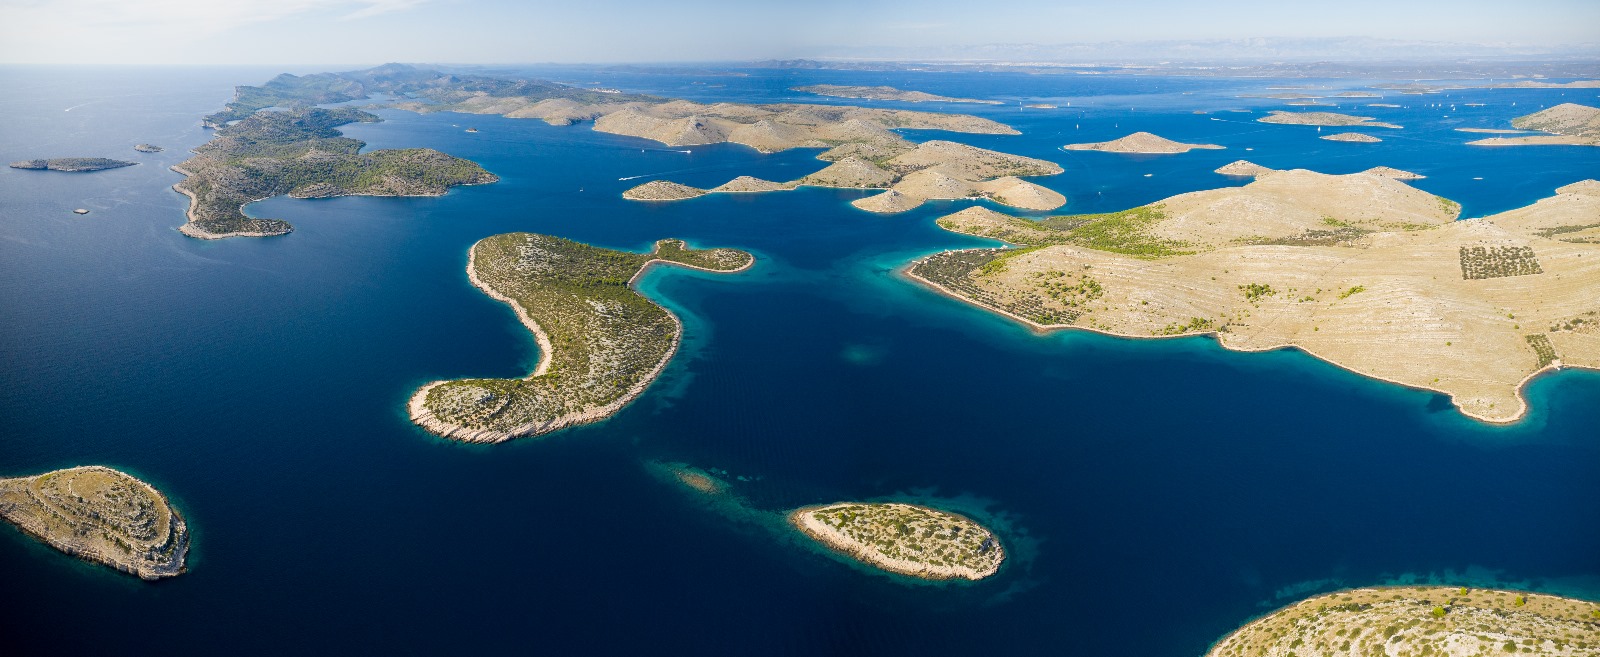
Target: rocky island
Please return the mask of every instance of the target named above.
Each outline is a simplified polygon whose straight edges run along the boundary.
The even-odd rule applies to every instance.
[[[156,153],[163,152],[165,149],[159,146],[143,143],[133,146],[134,150],[143,153]]]
[[[116,470],[99,466],[83,466],[27,477],[0,479],[0,516],[27,533],[65,553],[149,580],[175,576],[184,572],[190,536],[184,520],[161,493],[143,481]]]
[[[1228,349],[1254,351],[1292,347],[1367,376],[1447,394],[1466,415],[1489,422],[1510,422],[1525,415],[1521,387],[1535,374],[1559,367],[1600,368],[1600,307],[1593,292],[1600,286],[1600,182],[1580,181],[1530,206],[1479,219],[1456,221],[1459,205],[1403,184],[1404,171],[1380,170],[1333,176],[1304,170],[1262,172],[1249,185],[1184,194],[1121,212],[1027,220],[976,207],[937,220],[947,230],[997,239],[1027,248],[951,251],[920,259],[909,266],[908,275],[945,293],[1044,329],[1073,327],[1135,338],[1209,333]]]
[[[680,200],[697,197],[706,194],[707,190],[700,189],[676,183],[658,180],[642,184],[623,192],[623,198],[630,200],[645,201],[665,201]]]
[[[1493,146],[1537,145],[1600,145],[1600,109],[1572,103],[1565,103],[1531,114],[1513,119],[1512,126],[1521,131],[1536,131],[1550,134],[1489,138],[1468,142],[1468,145]],[[1477,132],[1491,132],[1484,129],[1476,129]]]
[[[966,517],[926,507],[900,503],[845,503],[800,508],[789,515],[791,524],[806,535],[835,551],[872,566],[894,573],[929,580],[978,580],[995,574],[1006,557],[1004,548],[990,531]]]
[[[1002,101],[948,97],[917,91],[907,91],[888,86],[856,86],[819,84],[792,88],[790,90],[831,97],[912,102],[942,102],[999,105]]]
[[[1373,127],[1399,129],[1399,125],[1375,121],[1373,117],[1356,116],[1330,112],[1296,112],[1273,110],[1268,116],[1257,119],[1258,122],[1274,124],[1319,126],[1342,127]]]
[[[500,442],[512,438],[538,435],[569,426],[596,421],[613,414],[644,391],[666,365],[678,347],[683,327],[675,315],[635,291],[631,285],[652,263],[665,263],[713,272],[736,272],[753,265],[753,255],[733,249],[690,249],[680,240],[660,240],[650,254],[605,249],[540,234],[512,233],[485,238],[470,248],[467,272],[472,283],[493,298],[510,305],[539,342],[540,360],[530,377],[522,379],[465,379],[433,382],[416,391],[408,405],[412,421],[439,435],[464,442]]]
[[[1275,171],[1274,169],[1255,164],[1246,160],[1237,160],[1213,171],[1222,175],[1246,177],[1254,177]]]
[[[1213,171],[1220,174],[1237,177],[1261,178],[1282,171],[1252,163],[1246,160],[1238,160]],[[1395,180],[1406,181],[1426,179],[1425,175],[1385,166],[1375,166],[1360,172],[1361,173]]]
[[[1355,143],[1378,143],[1383,141],[1382,139],[1374,136],[1361,133],[1338,133],[1340,134],[1326,135],[1319,137],[1321,140]]]
[[[96,157],[70,157],[65,158],[25,160],[11,163],[10,168],[34,170],[46,170],[64,172],[90,172],[132,166],[139,163]]]
[[[212,140],[194,150],[195,155],[173,169],[188,177],[173,187],[191,199],[187,223],[179,230],[190,237],[213,239],[238,236],[269,236],[289,233],[293,227],[283,220],[248,217],[241,208],[248,203],[283,194],[296,198],[322,198],[346,195],[423,196],[444,194],[451,186],[491,183],[499,179],[476,164],[429,149],[391,149],[363,152],[364,142],[345,137],[335,128],[352,122],[379,122],[378,116],[360,110],[309,108],[256,112],[218,129]]]
[[[1139,154],[1174,154],[1183,153],[1196,149],[1224,149],[1225,147],[1213,144],[1190,144],[1169,140],[1147,132],[1136,132],[1121,138],[1105,142],[1070,144],[1063,146],[1067,150],[1090,150],[1116,153]]]
[[[1360,588],[1311,597],[1250,622],[1213,645],[1205,657],[1274,657],[1336,655],[1530,655],[1572,657],[1600,652],[1600,605],[1591,602],[1534,593],[1454,587],[1407,587]]]

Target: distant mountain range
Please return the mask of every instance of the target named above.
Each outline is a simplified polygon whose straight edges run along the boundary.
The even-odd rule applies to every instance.
[[[1353,37],[1323,38],[1259,38],[1044,44],[996,44],[919,47],[853,47],[819,54],[821,60],[837,59],[948,62],[997,62],[1043,64],[1153,64],[1187,62],[1225,63],[1234,62],[1256,63],[1326,61],[1356,62],[1478,59],[1583,58],[1600,57],[1600,43],[1576,44],[1480,44]],[[800,63],[808,60],[790,60],[784,63]]]

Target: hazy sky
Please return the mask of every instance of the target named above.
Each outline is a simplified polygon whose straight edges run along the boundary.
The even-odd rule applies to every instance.
[[[763,2],[759,0],[579,0],[516,2],[505,0],[0,0],[0,62],[98,64],[358,64],[391,61],[471,63],[704,61],[825,56],[866,46],[919,47],[997,43],[1052,43],[1184,39],[1351,36],[1499,44],[1567,44],[1600,42],[1600,0],[1455,0],[1341,0],[1337,2],[1149,0],[1096,1],[888,0],[826,0]]]

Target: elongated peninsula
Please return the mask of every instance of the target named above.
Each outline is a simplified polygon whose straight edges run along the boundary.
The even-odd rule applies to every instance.
[[[1572,657],[1595,654],[1600,648],[1600,604],[1536,593],[1458,587],[1408,586],[1357,589],[1313,596],[1248,623],[1212,646],[1205,657],[1303,657],[1361,655],[1526,655]]]
[[[28,477],[0,479],[0,516],[34,537],[63,552],[149,580],[175,576],[184,572],[190,536],[183,518],[154,487],[123,472],[100,466],[81,466]]]
[[[413,422],[441,436],[465,442],[496,443],[516,437],[532,436],[609,417],[643,392],[667,364],[679,345],[683,326],[676,316],[632,289],[633,283],[651,264],[662,263],[714,272],[737,272],[754,264],[752,254],[730,248],[691,249],[681,240],[660,240],[650,254],[610,250],[541,234],[511,233],[487,237],[470,248],[467,272],[472,283],[494,299],[510,304],[539,342],[541,359],[530,377],[519,379],[465,379],[433,382],[416,391],[407,405]]]
[[[926,507],[901,503],[865,503],[845,502],[798,509],[789,515],[790,523],[805,535],[850,558],[893,573],[929,580],[978,580],[995,574],[1005,558],[1005,551],[999,541],[988,529],[964,516]]]

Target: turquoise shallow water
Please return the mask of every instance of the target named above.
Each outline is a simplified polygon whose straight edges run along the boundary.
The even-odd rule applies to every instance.
[[[434,198],[269,199],[249,211],[290,220],[298,231],[281,239],[198,242],[175,233],[185,204],[167,167],[208,137],[195,120],[268,71],[0,69],[10,95],[0,101],[0,159],[71,155],[127,157],[143,165],[76,177],[0,168],[0,475],[96,462],[130,470],[171,493],[196,530],[190,574],[153,586],[71,560],[12,531],[0,532],[9,643],[84,653],[162,627],[160,650],[182,652],[431,652],[504,649],[557,653],[871,654],[1030,653],[1194,655],[1245,619],[1307,592],[1417,578],[1472,584],[1503,583],[1600,599],[1599,374],[1568,371],[1532,382],[1528,420],[1500,428],[1465,420],[1442,397],[1367,380],[1294,351],[1237,355],[1204,338],[1133,342],[1071,331],[1042,335],[909,284],[893,273],[913,257],[984,242],[938,230],[932,219],[965,203],[936,203],[899,216],[866,215],[846,205],[861,193],[818,189],[651,205],[622,202],[619,192],[656,173],[690,185],[714,185],[741,174],[789,180],[821,166],[808,151],[763,156],[738,146],[696,147],[687,155],[640,140],[496,117],[383,112],[386,122],[346,130],[376,147],[429,146],[482,163],[503,181]],[[1055,160],[1069,172],[1039,181],[1069,196],[1069,211],[1106,211],[1231,182],[1209,171],[1236,158],[1340,173],[1385,164],[1430,175],[1416,186],[1461,201],[1470,216],[1521,206],[1600,169],[1595,148],[1473,150],[1453,125],[1490,125],[1561,98],[1551,91],[1477,91],[1489,105],[1464,118],[1420,107],[1371,113],[1407,126],[1378,147],[1320,142],[1311,128],[1272,127],[1194,109],[1279,106],[1235,97],[1271,85],[1265,81],[818,72],[707,78],[546,69],[548,77],[707,99],[821,100],[785,91],[809,82],[894,84],[952,95],[1070,100],[1080,116],[959,105],[1023,129],[1015,138],[916,133]],[[415,386],[441,377],[522,375],[537,359],[536,347],[508,310],[472,289],[462,272],[469,244],[512,229],[545,232],[616,248],[641,249],[662,236],[756,251],[758,265],[732,277],[658,268],[640,288],[685,318],[686,346],[647,395],[609,421],[544,438],[488,447],[446,443],[408,424],[401,406]],[[1021,556],[993,581],[958,587],[913,586],[842,565],[771,531],[771,514],[806,503],[888,498],[945,501],[998,524]],[[1060,143],[1109,139],[1137,129],[1230,147],[1163,159],[1059,152]],[[710,505],[661,482],[646,465],[659,460],[727,470],[746,506]],[[130,151],[143,140],[170,148],[153,156]]]

